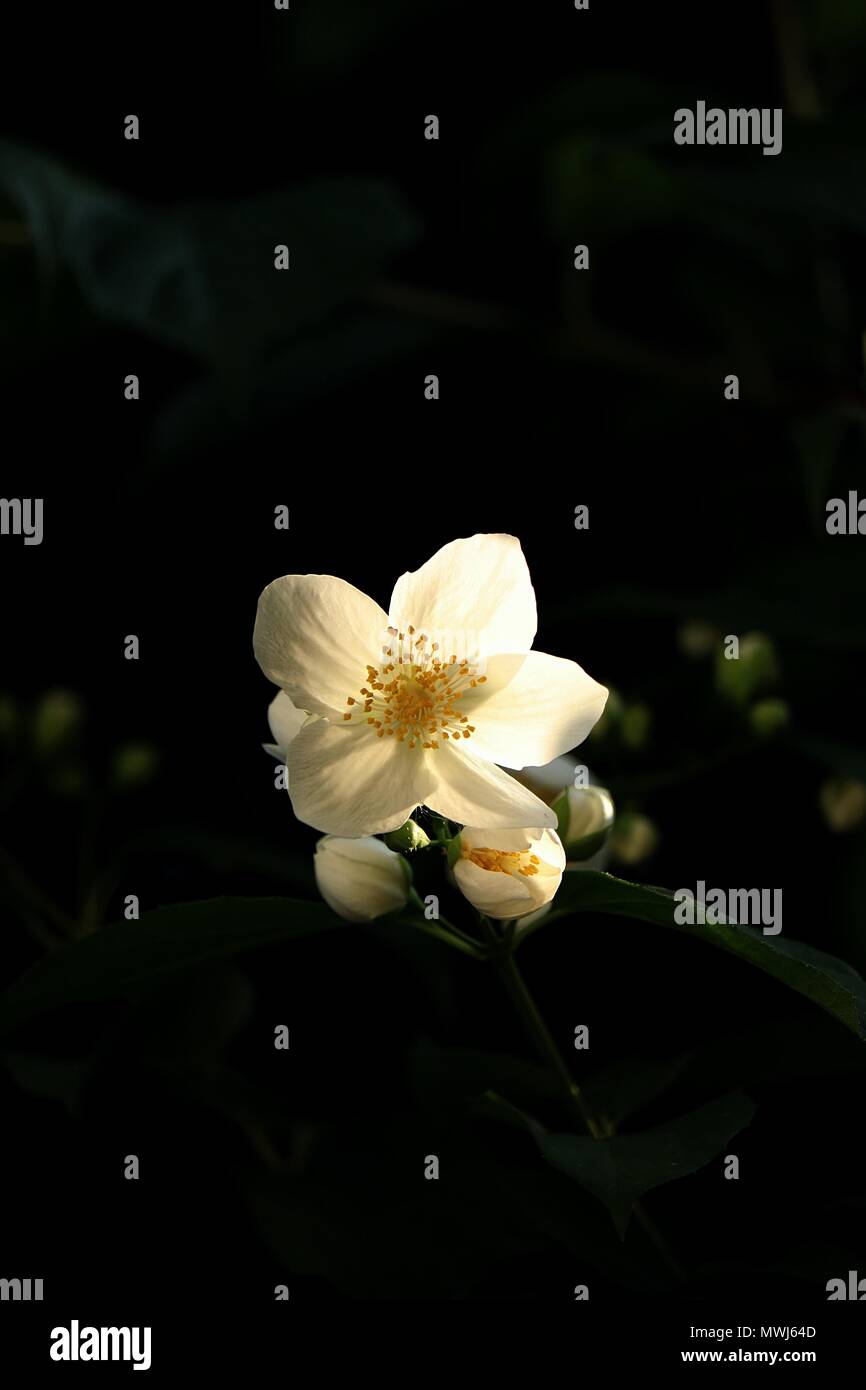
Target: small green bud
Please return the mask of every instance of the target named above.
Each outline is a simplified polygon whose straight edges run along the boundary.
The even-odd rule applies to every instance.
[[[790,720],[790,709],[786,701],[778,698],[767,698],[754,704],[749,711],[749,721],[755,733],[762,737],[771,736],[788,724]]]
[[[717,655],[715,670],[717,688],[724,698],[739,706],[746,706],[752,699],[777,681],[779,674],[775,646],[771,638],[762,632],[747,633],[740,641],[734,633],[724,638],[722,646]]]
[[[431,841],[426,832],[410,818],[398,829],[383,836],[384,843],[392,850],[398,852],[411,852],[428,847]]]
[[[866,816],[866,785],[856,779],[840,777],[835,777],[825,780],[819,791],[819,804],[828,827],[835,833],[847,833],[859,826]]]
[[[145,743],[128,743],[116,749],[112,757],[111,776],[113,785],[120,789],[130,789],[142,786],[151,781],[158,769],[160,761],[160,751],[152,745]]]
[[[38,702],[32,716],[31,735],[34,750],[38,757],[51,757],[69,744],[79,732],[84,716],[84,704],[80,697],[72,691],[58,689],[44,694]]]
[[[628,707],[623,715],[621,723],[621,734],[624,745],[633,750],[638,750],[645,746],[649,733],[652,721],[652,713],[647,705],[639,703]]]
[[[657,828],[649,818],[640,813],[628,812],[619,817],[609,842],[612,855],[622,863],[629,866],[637,864],[650,856],[657,848],[660,838]]]
[[[722,636],[717,627],[704,620],[693,620],[683,624],[679,629],[677,635],[678,645],[683,654],[692,659],[699,659],[712,653],[721,642]]]

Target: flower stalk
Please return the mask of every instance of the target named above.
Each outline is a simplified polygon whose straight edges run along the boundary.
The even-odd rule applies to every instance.
[[[510,936],[500,937],[489,919],[481,915],[482,929],[491,946],[491,958],[506,991],[542,1059],[560,1081],[571,1108],[578,1120],[580,1127],[597,1141],[611,1137],[594,1114],[577,1083],[573,1079],[558,1047],[515,961]],[[677,1281],[685,1281],[685,1272],[661,1232],[640,1203],[634,1205],[635,1217]]]

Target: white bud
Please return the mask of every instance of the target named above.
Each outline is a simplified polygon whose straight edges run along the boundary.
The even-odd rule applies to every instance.
[[[556,832],[543,828],[489,830],[465,826],[459,836],[459,857],[455,858],[452,868],[458,888],[475,908],[493,918],[504,920],[522,917],[547,905],[553,898],[560,884],[566,860],[564,849]]]
[[[314,860],[314,871],[319,892],[333,911],[346,920],[356,922],[368,921],[406,906],[411,884],[411,871],[405,859],[372,836],[350,839],[327,835],[317,842]]]
[[[588,859],[601,849],[615,820],[615,807],[610,793],[603,787],[591,785],[584,787],[568,787],[554,805],[559,819],[558,830],[569,858],[580,860]]]

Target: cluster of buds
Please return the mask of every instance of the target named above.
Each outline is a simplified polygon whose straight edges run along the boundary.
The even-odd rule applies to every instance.
[[[543,913],[553,901],[567,863],[586,868],[602,867],[605,861],[605,843],[616,816],[610,792],[596,785],[576,785],[579,764],[564,756],[541,768],[528,768],[515,775],[557,812],[558,830],[542,827],[491,829],[466,825],[454,833],[445,827],[439,843],[446,845],[451,882],[478,912],[498,921],[519,921]],[[313,865],[320,894],[338,915],[351,922],[369,921],[405,909],[413,895],[412,854],[431,845],[430,835],[412,819],[383,839],[371,837],[348,839],[326,834],[317,844]]]

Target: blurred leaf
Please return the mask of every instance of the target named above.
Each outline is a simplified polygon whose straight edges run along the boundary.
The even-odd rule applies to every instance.
[[[252,1011],[253,991],[248,979],[241,971],[228,964],[193,971],[168,980],[159,978],[139,1001],[132,1016],[127,1016],[129,1049],[151,1060],[192,1065],[206,1063],[222,1055],[235,1035],[243,1028]]]
[[[155,979],[254,949],[340,926],[339,921],[324,904],[276,898],[220,898],[165,907],[144,913],[140,920],[108,926],[95,935],[70,943],[46,956],[0,996],[0,1033],[60,1005],[121,998]]]
[[[588,594],[582,604],[583,615],[602,618],[625,611],[634,619],[653,616],[683,621],[694,618],[698,607],[702,618],[716,625],[724,633],[739,632],[751,627],[771,632],[776,639],[787,635],[823,647],[855,650],[866,646],[864,610],[866,575],[855,547],[790,545],[784,548],[768,547],[763,550],[759,567],[740,566],[736,582],[696,597],[692,591],[661,593],[649,587],[606,586],[596,594]],[[550,624],[574,625],[573,602],[549,607],[546,620]],[[809,585],[802,584],[803,573],[811,575]]]
[[[94,1062],[93,1057],[77,1058],[52,1057],[20,1052],[2,1052],[0,1056],[0,1062],[21,1089],[39,1098],[60,1101],[72,1116],[78,1113],[83,1092],[93,1070]]]
[[[574,134],[560,140],[549,154],[547,164],[547,201],[548,219],[555,236],[573,236],[576,242],[589,240],[590,236],[649,226],[677,216],[683,195],[675,177],[649,153],[583,134]]]
[[[479,1050],[459,1048],[441,1048],[425,1037],[416,1044],[409,1057],[409,1069],[414,1091],[420,1100],[439,1105],[462,1104],[479,1096],[492,1089],[516,1104],[531,1106],[540,1101],[557,1101],[560,1096],[560,1083],[550,1075],[543,1066],[502,1053],[490,1053]]]
[[[675,899],[670,890],[633,883],[594,871],[566,870],[552,910],[540,926],[576,912],[598,912],[634,918],[672,929],[714,945],[754,965],[835,1015],[860,1038],[866,1040],[866,983],[854,969],[841,960],[798,941],[778,936],[766,936],[757,928],[731,923],[685,925],[674,921]]]
[[[756,1108],[746,1095],[735,1093],[709,1103],[698,1110],[642,1134],[631,1134],[600,1140],[569,1134],[535,1134],[542,1153],[559,1170],[573,1178],[608,1207],[620,1236],[625,1233],[633,1206],[645,1193],[663,1184],[697,1171],[720,1153],[731,1138],[751,1121]]]
[[[809,516],[813,518],[818,535],[825,531],[826,501],[831,496],[832,480],[841,445],[846,432],[847,421],[843,411],[836,409],[821,412],[796,421],[791,427],[792,439],[800,462],[802,482]]]
[[[400,194],[383,182],[352,179],[318,181],[286,191],[229,203],[190,204],[165,211],[146,206],[97,184],[39,153],[3,140],[0,144],[0,186],[26,214],[38,252],[49,270],[61,263],[72,272],[83,298],[97,314],[138,329],[222,368],[251,369],[273,345],[288,339],[302,327],[322,319],[381,269],[390,254],[414,239],[419,227]],[[276,271],[273,248],[285,244],[289,247],[290,270]]]

